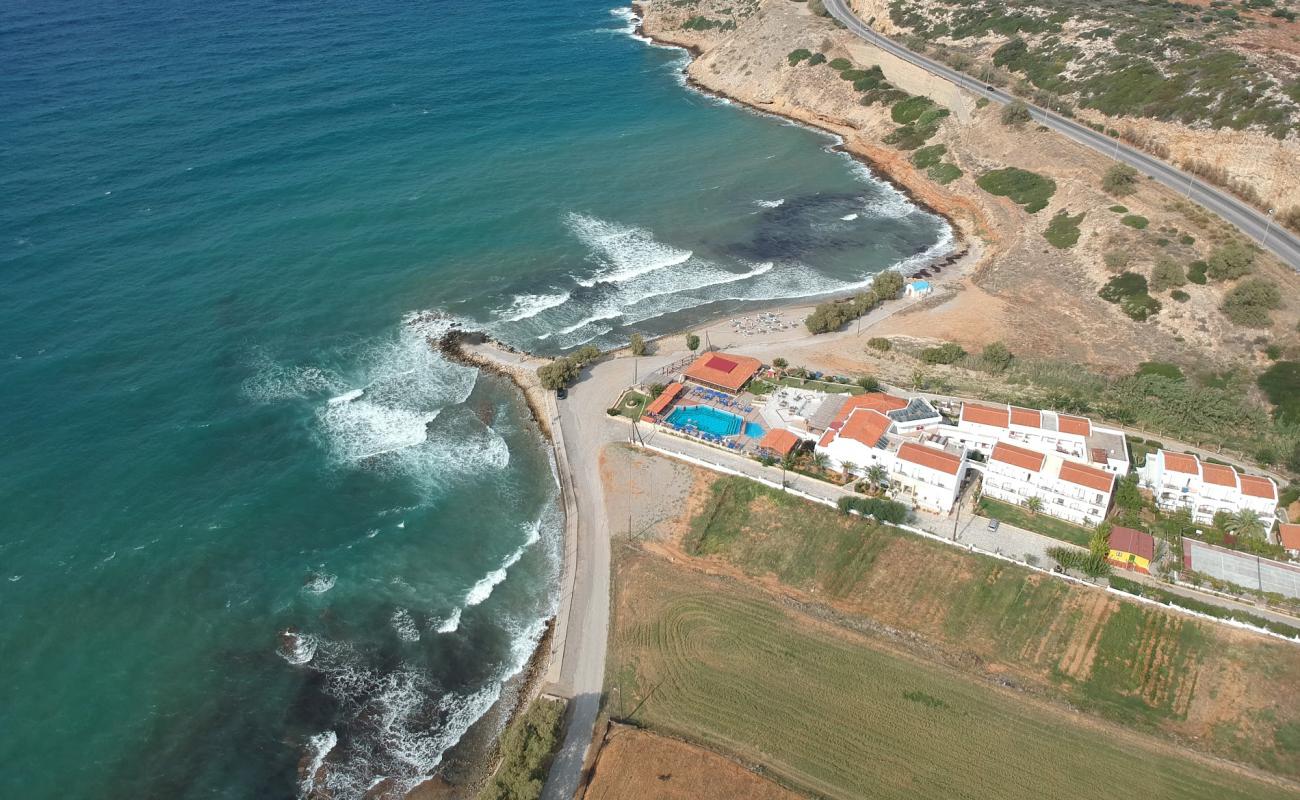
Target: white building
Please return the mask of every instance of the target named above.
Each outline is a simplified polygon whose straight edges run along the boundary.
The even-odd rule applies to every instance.
[[[1142,485],[1153,492],[1157,506],[1166,512],[1187,509],[1196,523],[1204,525],[1212,524],[1214,516],[1221,511],[1232,515],[1243,510],[1254,511],[1270,530],[1276,520],[1278,495],[1276,485],[1271,479],[1242,474],[1230,466],[1202,462],[1197,456],[1160,450],[1147,457],[1146,464],[1139,473]]]
[[[890,480],[894,490],[910,496],[916,507],[939,513],[948,513],[955,504],[960,489],[965,463],[963,458],[942,450],[913,442],[905,442],[898,448]]]
[[[1130,467],[1126,439],[1122,431],[1094,425],[1088,418],[1005,405],[963,403],[955,436],[962,444],[988,454],[996,443],[1005,442],[1100,468],[1117,475],[1126,475]]]
[[[993,446],[987,460],[983,488],[984,495],[1019,506],[1023,505],[1031,498],[1038,498],[1043,513],[1085,526],[1095,525],[1103,520],[1110,506],[1116,478],[1114,474],[1100,468],[1062,458],[1059,454],[1041,452],[1005,442],[999,442]]]

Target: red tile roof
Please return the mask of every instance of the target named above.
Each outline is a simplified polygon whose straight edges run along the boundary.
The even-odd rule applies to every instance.
[[[1203,463],[1201,467],[1202,479],[1209,483],[1236,488],[1238,484],[1236,471],[1230,467],[1211,463]]]
[[[1024,427],[1041,428],[1041,412],[1039,411],[1012,406],[1010,409],[1010,423]]]
[[[1102,492],[1109,493],[1113,487],[1114,475],[1103,470],[1074,462],[1063,461],[1060,468],[1059,479]]]
[[[1031,450],[1002,442],[998,442],[994,447],[991,454],[990,460],[1008,464],[1035,472],[1041,471],[1046,455]]]
[[[860,395],[849,397],[837,413],[834,422],[843,422],[855,411],[859,409],[868,409],[883,414],[889,411],[902,409],[907,407],[909,401],[881,392],[871,392]]]
[[[1091,435],[1091,422],[1086,418],[1063,415],[1058,415],[1058,431],[1062,433],[1086,437]]]
[[[787,429],[779,428],[774,428],[767,431],[758,444],[759,448],[772,451],[782,456],[786,455],[799,445],[800,438]]]
[[[1114,527],[1109,536],[1109,546],[1111,550],[1127,553],[1146,559],[1150,561],[1154,559],[1155,551],[1155,539],[1150,535],[1134,529],[1123,527]]]
[[[1285,523],[1280,525],[1280,542],[1285,549],[1292,550],[1300,550],[1300,524],[1295,524]]]
[[[974,423],[1006,428],[1009,424],[1009,412],[1005,407],[1001,408],[992,407],[969,403],[964,403],[961,412],[961,420]]]
[[[1256,476],[1240,475],[1240,488],[1242,493],[1249,496],[1273,500],[1277,499],[1276,487],[1271,479]]]
[[[839,432],[839,437],[851,439],[873,447],[880,441],[892,423],[890,419],[877,411],[866,409],[858,409],[853,412],[844,423]]]
[[[645,410],[645,415],[657,415],[662,413],[680,393],[684,387],[681,383],[673,382],[668,385],[660,394]]]
[[[1195,456],[1173,453],[1161,450],[1164,461],[1164,468],[1168,470],[1185,474],[1196,475],[1200,475],[1200,465],[1199,461]]]
[[[951,454],[939,450],[907,441],[900,448],[897,455],[900,459],[951,475],[957,475],[961,465],[961,459]]]
[[[698,382],[722,388],[734,393],[739,391],[761,367],[761,363],[758,359],[739,355],[721,355],[714,353],[706,353],[698,358],[685,371],[686,376]]]

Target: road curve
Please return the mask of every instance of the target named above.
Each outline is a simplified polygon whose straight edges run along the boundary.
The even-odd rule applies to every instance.
[[[1293,269],[1300,271],[1300,238],[1275,223],[1271,217],[1228,194],[1148,154],[1051,111],[1029,104],[1032,116],[1036,121],[1076,142],[1131,166],[1215,213],[1272,252]],[[977,95],[1004,103],[1020,99],[1006,92],[986,85],[941,63],[911,51],[868,26],[848,7],[848,0],[825,0],[824,4],[829,13],[851,32],[875,46],[943,78]]]

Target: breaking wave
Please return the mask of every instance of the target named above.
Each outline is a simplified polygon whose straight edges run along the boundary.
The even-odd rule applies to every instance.
[[[500,567],[490,572],[474,584],[467,593],[464,602],[466,607],[476,606],[487,600],[491,595],[494,589],[506,579],[509,569],[519,561],[527,550],[541,538],[541,518],[531,524],[526,540],[504,560]]]
[[[497,314],[503,321],[518,321],[531,318],[548,309],[556,307],[568,301],[570,297],[570,292],[560,292],[552,294],[529,294],[519,295],[514,298],[510,307]]]
[[[311,573],[303,586],[303,591],[310,594],[323,594],[331,590],[335,585],[338,576],[322,572],[317,571]]]
[[[458,630],[463,612],[461,608],[456,608],[444,619],[440,620],[435,628],[435,632],[441,634],[452,633]]]
[[[781,206],[785,201],[783,197],[775,200],[759,200],[755,201],[755,205],[765,208],[776,208]]]
[[[680,264],[691,258],[693,252],[672,247],[658,242],[650,232],[636,227],[626,226],[577,213],[569,213],[566,218],[566,224],[579,240],[589,248],[598,266],[597,272],[593,276],[576,281],[580,286],[591,287],[601,283],[621,283],[662,269]]]
[[[421,636],[419,628],[416,624],[409,610],[398,607],[393,614],[391,620],[392,627],[400,639],[407,642],[415,642],[420,640]]]

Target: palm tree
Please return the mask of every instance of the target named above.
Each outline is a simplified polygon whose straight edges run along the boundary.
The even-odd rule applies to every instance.
[[[876,488],[880,488],[886,485],[888,480],[888,474],[885,468],[879,464],[875,464],[868,468],[866,475],[867,480]]]
[[[1244,509],[1233,514],[1227,522],[1226,528],[1236,536],[1239,541],[1243,540],[1256,542],[1264,540],[1267,532],[1265,525],[1256,511]]]
[[[1041,498],[1034,496],[1026,499],[1023,503],[1023,505],[1031,514],[1036,515],[1042,510],[1043,506]]]
[[[796,463],[795,452],[792,450],[781,459],[782,475],[782,488],[784,489],[786,485],[786,471],[793,469]]]
[[[845,460],[841,462],[840,467],[842,476],[845,480],[849,479],[851,475],[855,473],[859,466],[854,462]]]
[[[811,457],[811,462],[813,466],[819,470],[825,470],[829,463],[830,459],[825,453],[819,452],[814,452]]]

